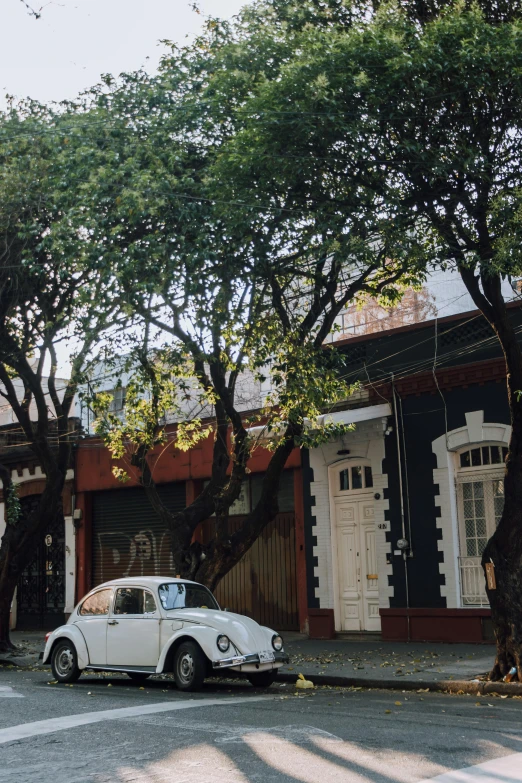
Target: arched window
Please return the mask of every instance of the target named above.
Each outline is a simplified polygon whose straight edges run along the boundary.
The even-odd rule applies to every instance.
[[[372,470],[370,464],[357,463],[355,462],[343,468],[338,472],[338,483],[337,492],[352,491],[363,491],[373,487],[373,483]]]
[[[460,452],[460,469],[492,466],[504,464],[507,456],[508,450],[506,446],[492,445],[477,447]]]

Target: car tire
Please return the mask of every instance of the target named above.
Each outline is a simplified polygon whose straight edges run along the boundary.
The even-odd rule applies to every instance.
[[[126,673],[133,682],[140,683],[145,682],[152,674],[140,672],[127,671]]]
[[[207,659],[198,644],[192,641],[185,641],[180,644],[175,653],[173,665],[175,681],[178,689],[182,691],[194,691],[199,689],[203,683],[207,672]]]
[[[64,683],[69,683],[76,682],[81,675],[81,671],[78,666],[77,655],[74,644],[67,639],[65,639],[56,643],[53,650],[51,660],[51,667],[54,678],[59,682]]]
[[[278,670],[274,668],[274,670],[260,672],[254,673],[248,675],[248,679],[252,685],[257,688],[265,688],[271,686],[277,678]]]

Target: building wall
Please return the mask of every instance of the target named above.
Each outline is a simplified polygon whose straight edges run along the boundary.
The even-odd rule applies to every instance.
[[[95,368],[88,385],[83,386],[80,390],[79,399],[79,413],[84,433],[94,434],[94,423],[95,417],[93,412],[84,400],[93,391],[108,391],[114,393],[116,388],[125,390],[134,373],[125,369],[125,358],[123,368],[113,367],[101,361]],[[273,392],[272,383],[270,372],[266,371],[264,381],[258,380],[252,372],[247,370],[238,376],[235,392],[235,403],[238,410],[243,412],[261,409],[265,403],[267,396]],[[196,379],[190,379],[186,382],[188,386],[188,393],[185,389],[176,405],[167,415],[167,423],[171,424],[189,419],[212,417],[214,413],[213,407],[201,402],[201,389]],[[122,403],[120,397],[118,404]]]
[[[441,439],[446,440],[446,418],[448,434],[459,430],[461,437],[448,435],[450,451],[465,445],[468,438],[476,438],[479,443],[482,439],[482,423],[509,425],[509,414],[505,386],[501,383],[485,383],[445,391],[440,395],[407,396],[403,398],[402,405],[407,459],[405,467],[409,478],[409,493],[411,516],[411,542],[414,556],[408,560],[410,607],[452,608],[458,605],[458,589],[456,580],[455,563],[458,550],[456,519],[456,507],[452,498],[450,466],[445,455],[449,449],[441,449]],[[406,606],[403,593],[398,601],[397,592],[391,606]],[[488,429],[488,437],[496,438],[494,429]],[[505,438],[507,432],[503,426],[498,434]],[[397,516],[394,502],[392,515]]]
[[[0,428],[14,423],[16,430],[21,429],[19,422],[13,410],[9,404],[4,401],[0,404]],[[17,394],[19,401],[22,401],[25,392],[23,383],[20,378],[14,378],[12,382]],[[49,394],[47,379],[43,378],[41,383],[47,399],[49,409],[54,413],[54,406]],[[60,397],[63,396],[67,383],[67,379],[56,378],[56,389]],[[32,420],[36,421],[38,416],[36,403],[33,398],[29,409],[29,413]],[[76,405],[70,414],[74,417]]]
[[[309,607],[320,612],[334,609],[337,586],[333,583],[332,526],[330,508],[328,468],[338,462],[358,456],[371,459],[375,493],[381,496],[375,500],[375,513],[379,582],[379,600],[384,638],[459,641],[483,641],[489,634],[488,607],[465,607],[461,601],[459,565],[460,547],[456,495],[456,452],[464,447],[484,443],[508,444],[510,432],[505,380],[500,375],[493,380],[466,384],[466,368],[460,371],[462,385],[414,394],[403,388],[397,402],[397,422],[395,416],[358,423],[354,432],[321,448],[310,450],[303,464],[305,487],[304,509],[309,531],[307,535],[308,597]],[[401,511],[398,441],[401,452],[404,505],[404,532]],[[397,547],[397,541],[404,536],[410,541],[411,549],[406,557]],[[476,367],[468,379],[476,380]],[[349,456],[337,454],[349,449]]]

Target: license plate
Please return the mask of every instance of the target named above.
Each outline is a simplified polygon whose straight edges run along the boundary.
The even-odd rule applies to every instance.
[[[269,651],[259,652],[259,657],[260,663],[267,663],[272,662],[275,660],[275,656],[273,652]]]

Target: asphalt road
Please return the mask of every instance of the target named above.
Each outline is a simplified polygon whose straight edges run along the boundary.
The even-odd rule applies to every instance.
[[[124,677],[84,676],[72,687],[52,684],[50,672],[0,668],[0,783],[218,783],[415,783],[434,778],[440,783],[513,783],[522,781],[522,699],[321,688],[298,695],[292,685],[278,686],[258,692],[245,683],[211,682],[198,694],[180,694],[168,679],[150,679],[143,689]],[[475,766],[466,772],[453,772]]]

